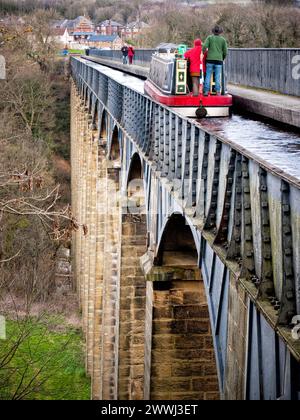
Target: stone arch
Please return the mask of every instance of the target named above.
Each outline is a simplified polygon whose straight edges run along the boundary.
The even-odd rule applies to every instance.
[[[119,130],[117,125],[115,125],[114,129],[113,129],[111,138],[109,155],[109,159],[117,164],[121,165],[121,150],[119,136]]]
[[[92,121],[93,125],[98,129],[99,121],[99,102],[100,101],[96,100],[93,108]]]
[[[174,400],[186,398],[194,400],[220,399],[219,385],[208,306],[203,281],[198,263],[198,252],[193,232],[185,217],[179,213],[174,213],[169,219],[165,226],[161,241],[159,246],[155,263],[147,277],[147,300],[146,307],[153,310],[147,310],[146,321],[146,330],[152,331],[151,343],[146,346],[145,363],[148,369],[144,376],[149,380],[145,384],[145,397],[155,400],[168,399]]]
[[[144,183],[143,168],[142,161],[138,153],[136,153],[132,156],[129,168],[127,179],[127,203],[128,211],[132,214],[145,214],[146,209],[145,205],[146,203],[146,199]]]
[[[107,142],[107,112],[104,110],[103,110],[100,123],[99,126],[99,135],[100,141],[101,143],[106,142]]]
[[[181,265],[180,260],[185,264],[189,262],[190,266],[197,266],[198,262],[198,254],[193,233],[186,220],[180,213],[174,213],[168,220],[165,226],[162,237],[161,239],[157,257],[158,265],[164,266],[173,265],[174,255],[177,255],[177,263]]]
[[[93,92],[90,92],[88,95],[88,101],[87,105],[88,109],[88,114],[91,115],[92,115],[93,107]]]
[[[88,105],[88,88],[86,85],[84,88],[84,106],[87,107]]]
[[[86,87],[85,85],[82,81],[80,87],[80,95],[84,102],[85,98]]]

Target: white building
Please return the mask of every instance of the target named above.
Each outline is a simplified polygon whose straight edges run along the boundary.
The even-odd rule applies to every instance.
[[[57,28],[53,29],[53,41],[64,46],[68,46],[69,45],[73,42],[74,38],[69,32],[67,28]]]

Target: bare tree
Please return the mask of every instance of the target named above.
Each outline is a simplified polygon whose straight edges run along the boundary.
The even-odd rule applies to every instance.
[[[38,25],[34,31],[28,31],[28,39],[22,41],[18,27],[12,27],[5,35],[6,39],[0,50],[7,57],[7,80],[1,81],[0,114],[0,145],[1,149],[0,164],[0,263],[15,273],[14,287],[21,290],[23,266],[27,266],[26,259],[33,265],[26,244],[30,247],[32,241],[44,243],[38,258],[48,267],[56,262],[48,261],[46,255],[54,255],[56,247],[63,241],[67,244],[73,230],[79,229],[80,225],[73,216],[69,205],[64,206],[60,204],[60,186],[55,181],[50,163],[51,155],[51,145],[49,141],[54,132],[55,108],[55,101],[52,90],[52,81],[53,73],[48,74],[49,66],[43,65],[28,53],[26,49],[33,41],[40,58],[46,52],[51,41],[49,37],[44,38],[45,30],[42,17],[47,21],[51,13],[40,12],[27,19],[32,22],[40,17],[41,32],[38,32]],[[47,294],[49,289],[44,282],[36,278],[31,269],[32,281],[27,282],[33,285],[33,290],[43,290]],[[43,278],[49,278],[49,285],[52,277],[47,275]],[[33,32],[37,35],[32,38]],[[22,264],[17,266],[19,260]],[[44,236],[45,231],[48,241]],[[46,272],[51,272],[49,267]]]

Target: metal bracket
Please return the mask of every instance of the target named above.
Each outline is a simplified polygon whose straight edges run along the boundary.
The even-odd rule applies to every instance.
[[[290,186],[283,180],[281,185],[282,203],[282,239],[283,261],[283,279],[282,290],[281,307],[280,307],[278,323],[280,325],[289,325],[292,319],[296,314],[296,304],[295,281],[293,263],[293,243],[291,223],[291,216],[289,196],[290,194]]]

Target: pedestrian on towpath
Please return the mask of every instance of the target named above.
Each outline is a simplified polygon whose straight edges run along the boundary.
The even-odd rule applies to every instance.
[[[134,48],[131,46],[129,46],[128,49],[128,54],[129,64],[131,65],[133,63],[133,59],[135,54]]]
[[[227,40],[222,36],[223,30],[220,26],[216,25],[212,30],[213,34],[208,37],[205,42],[203,46],[203,53],[207,52],[206,67],[206,74],[204,86],[204,96],[208,96],[210,89],[211,77],[214,71],[215,75],[216,91],[218,96],[222,95],[221,94],[221,79],[222,75],[223,63],[227,56],[228,50]]]
[[[123,58],[123,64],[125,65],[127,64],[128,54],[128,48],[126,44],[125,43],[121,49],[122,54]]]

